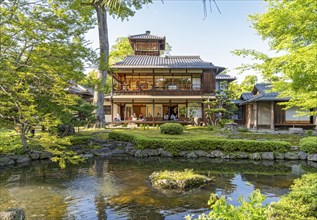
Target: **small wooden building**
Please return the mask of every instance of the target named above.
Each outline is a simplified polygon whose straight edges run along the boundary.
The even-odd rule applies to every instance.
[[[236,119],[239,124],[244,124],[248,128],[256,129],[265,128],[271,129],[280,128],[294,127],[313,128],[314,126],[314,122],[317,119],[312,116],[296,116],[296,112],[300,109],[298,107],[294,107],[284,110],[283,102],[287,102],[290,98],[284,98],[278,97],[279,93],[275,92],[271,92],[271,84],[265,83],[259,83],[254,86],[253,90],[249,93],[242,93],[240,100],[235,102],[240,105],[240,111],[239,118]]]
[[[214,94],[216,83],[216,76],[224,70],[225,68],[214,65],[210,62],[203,61],[199,56],[160,56],[161,51],[165,49],[165,37],[155,36],[148,31],[143,34],[128,36],[135,55],[128,56],[122,61],[117,63],[111,67],[111,73],[113,81],[113,86],[112,93],[105,98],[107,103],[110,103],[111,109],[111,118],[107,117],[106,121],[113,121],[115,115],[119,114],[121,119],[126,121],[135,120],[134,114],[139,121],[141,114],[144,118],[143,122],[158,123],[173,120],[183,121],[187,120],[186,110],[196,108],[196,117],[204,119],[203,108],[204,110],[203,102],[207,97],[214,98]]]

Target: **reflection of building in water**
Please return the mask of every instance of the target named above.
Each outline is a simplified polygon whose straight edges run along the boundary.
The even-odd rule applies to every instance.
[[[97,159],[94,161],[93,170],[95,172],[96,176],[101,177],[105,174],[103,173],[108,173],[110,172],[109,161],[107,160]]]

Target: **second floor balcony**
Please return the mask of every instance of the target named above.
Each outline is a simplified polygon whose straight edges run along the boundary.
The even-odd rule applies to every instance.
[[[135,84],[119,83],[114,87],[114,94],[117,95],[123,94],[126,95],[202,95],[203,93],[203,86],[200,84],[174,84],[176,83],[170,84],[171,83],[159,84],[139,83]]]

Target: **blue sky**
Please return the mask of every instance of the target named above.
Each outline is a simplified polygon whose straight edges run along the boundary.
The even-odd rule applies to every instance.
[[[143,33],[149,29],[153,35],[166,36],[167,41],[172,47],[171,55],[200,55],[203,60],[212,62],[215,65],[222,66],[228,68],[230,75],[238,75],[234,68],[242,64],[252,62],[250,60],[235,56],[231,54],[232,50],[245,48],[258,50],[266,53],[269,49],[267,43],[262,40],[251,27],[251,23],[248,20],[248,15],[256,13],[261,13],[265,12],[265,3],[261,0],[216,0],[217,4],[221,11],[221,15],[217,10],[212,0],[211,4],[212,12],[208,11],[207,18],[203,19],[204,17],[203,5],[201,0],[164,0],[164,4],[160,0],[155,0],[153,4],[146,5],[127,21],[123,21],[110,18],[108,22],[109,32],[109,40],[110,46],[114,44],[116,38],[130,35]],[[96,28],[87,34],[87,38],[91,41],[94,48],[98,48],[98,34]],[[243,77],[237,76],[240,82]],[[255,74],[252,71],[247,74]]]

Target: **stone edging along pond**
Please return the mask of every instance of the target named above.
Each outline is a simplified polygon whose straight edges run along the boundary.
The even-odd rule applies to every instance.
[[[152,149],[139,149],[134,146],[134,144],[127,142],[111,140],[94,140],[101,147],[98,149],[88,149],[84,144],[71,146],[70,149],[76,152],[84,158],[88,159],[94,157],[101,157],[121,155],[127,155],[140,158],[149,157],[172,157],[195,158],[203,157],[208,158],[235,159],[265,160],[304,160],[317,162],[317,154],[309,154],[296,150],[284,153],[278,152],[251,152],[253,153],[239,151],[229,152],[218,150],[211,150],[207,151],[201,150],[197,150],[179,151],[176,155],[162,148]],[[18,164],[25,164],[33,160],[51,159],[52,154],[48,152],[35,151],[31,151],[23,155],[0,155],[0,167]]]

